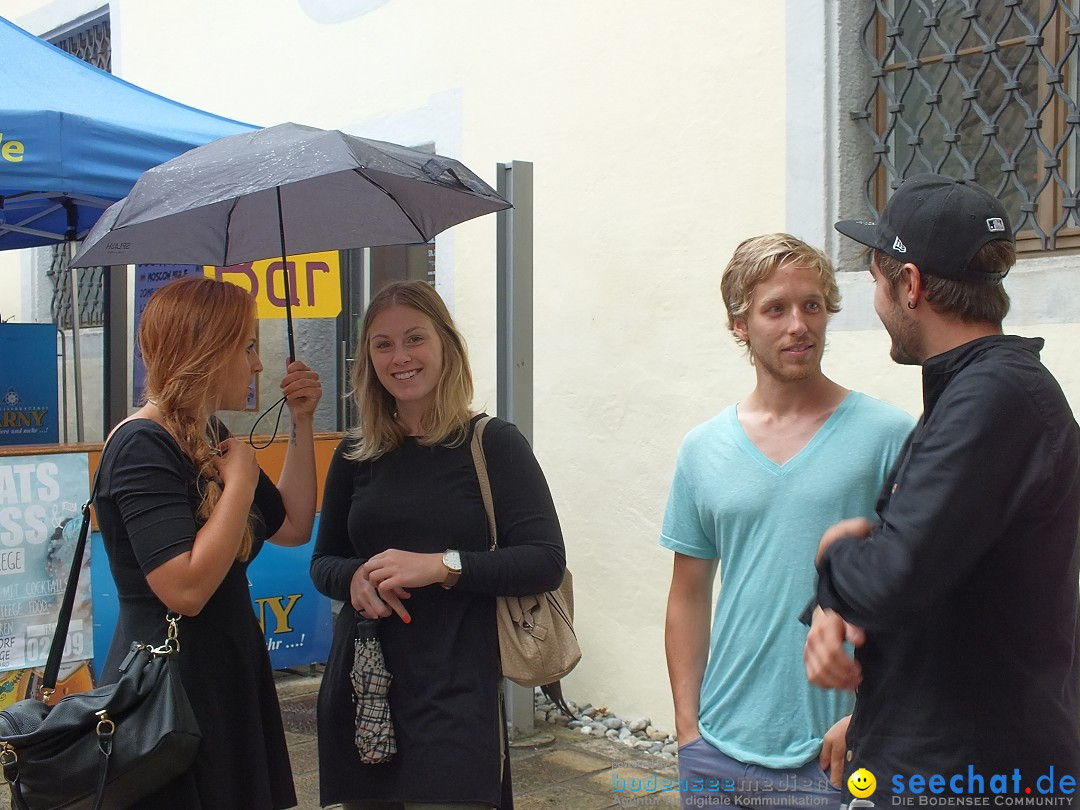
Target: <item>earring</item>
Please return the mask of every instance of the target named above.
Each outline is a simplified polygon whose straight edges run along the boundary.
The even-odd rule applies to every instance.
[[[908,303],[907,301],[907,307],[911,310],[915,310],[916,306],[913,302],[909,301]]]

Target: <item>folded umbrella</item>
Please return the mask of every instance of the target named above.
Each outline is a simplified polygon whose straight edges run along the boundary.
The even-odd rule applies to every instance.
[[[377,764],[389,760],[397,751],[388,695],[392,677],[387,668],[378,635],[378,620],[367,619],[357,613],[357,626],[354,644],[354,661],[351,678],[356,706],[356,726],[355,743],[363,764]]]

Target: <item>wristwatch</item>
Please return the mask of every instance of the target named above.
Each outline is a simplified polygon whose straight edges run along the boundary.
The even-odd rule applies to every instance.
[[[444,552],[442,558],[442,562],[449,572],[446,578],[441,584],[444,589],[451,589],[457,582],[461,574],[462,569],[460,555],[458,550],[449,549]]]

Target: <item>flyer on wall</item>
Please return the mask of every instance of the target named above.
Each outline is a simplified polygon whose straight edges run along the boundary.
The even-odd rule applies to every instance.
[[[82,505],[89,497],[88,460],[85,453],[65,453],[61,454],[0,457],[0,672],[45,665],[81,525]],[[89,548],[84,555],[63,661],[67,663],[80,662],[93,657],[93,632]]]

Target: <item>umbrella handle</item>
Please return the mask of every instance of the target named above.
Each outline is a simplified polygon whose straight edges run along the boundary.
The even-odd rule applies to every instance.
[[[284,294],[286,306],[287,337],[289,350],[287,363],[293,362],[296,358],[291,306],[292,306],[287,257],[285,242],[285,231],[283,219],[283,212],[281,194],[281,186],[275,187],[278,213],[282,271],[284,276]]]

